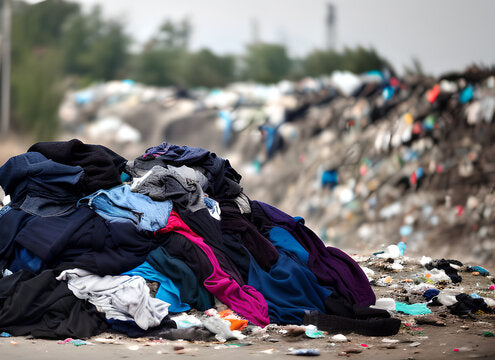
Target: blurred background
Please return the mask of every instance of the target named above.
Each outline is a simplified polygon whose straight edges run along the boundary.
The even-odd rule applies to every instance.
[[[303,216],[308,226],[330,245],[361,253],[370,253],[401,241],[407,242],[407,255],[425,254],[495,265],[495,48],[493,44],[495,3],[488,0],[465,1],[449,0],[402,2],[394,1],[260,0],[242,1],[94,0],[1,0],[1,93],[0,162],[25,151],[34,141],[80,139],[86,142],[106,145],[131,160],[148,148],[164,141],[177,144],[204,147],[228,159],[243,177],[242,183],[248,196],[271,204],[295,216]]]

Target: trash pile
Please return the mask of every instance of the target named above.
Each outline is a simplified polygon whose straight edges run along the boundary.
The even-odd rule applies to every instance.
[[[495,72],[472,68],[463,73],[446,75],[441,78],[412,78],[400,79],[375,72],[363,75],[332,76],[331,85],[299,92],[294,107],[285,107],[283,120],[266,116],[263,124],[249,127],[237,134],[232,146],[236,166],[243,170],[245,187],[253,197],[264,199],[287,212],[301,215],[327,244],[360,252],[375,248],[381,249],[401,241],[407,244],[409,252],[419,256],[431,252],[440,257],[461,258],[465,261],[493,265],[495,261],[495,142]],[[247,120],[240,115],[243,124]]]
[[[204,339],[214,334],[217,340],[241,339],[245,336],[239,332],[247,326],[265,327],[269,324],[317,325],[319,330],[336,332],[351,331],[366,335],[392,335],[398,333],[401,322],[384,310],[369,307],[375,304],[375,295],[363,270],[352,258],[337,248],[327,247],[304,223],[304,218],[291,216],[268,204],[250,199],[240,185],[241,177],[228,161],[205,149],[173,145],[166,142],[147,149],[144,154],[130,161],[102,145],[90,145],[74,139],[69,141],[35,143],[24,153],[10,158],[0,169],[0,184],[8,197],[0,211],[0,330],[9,334],[61,339],[90,337],[108,329],[134,337],[153,336],[176,339]],[[181,314],[192,309],[199,311],[200,316]]]
[[[304,79],[298,82],[283,81],[277,84],[235,83],[223,89],[192,89],[188,92],[148,87],[127,80],[102,84],[67,95],[60,112],[62,124],[73,124],[71,133],[93,142],[109,144],[123,153],[135,151],[140,144],[158,143],[163,138],[171,142],[207,148],[226,158],[243,174],[243,186],[253,198],[262,199],[288,213],[302,215],[324,242],[338,247],[360,251],[405,241],[410,252],[419,255],[432,251],[442,257],[451,256],[494,265],[495,207],[495,144],[493,140],[495,132],[495,71],[472,67],[461,73],[447,74],[439,78],[419,77],[397,78],[385,72],[374,71],[359,75],[346,72],[334,72],[331,76]],[[130,143],[125,136],[114,139],[122,124],[130,126],[140,134]]]

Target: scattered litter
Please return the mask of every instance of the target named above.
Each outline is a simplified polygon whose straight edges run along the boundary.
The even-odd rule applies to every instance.
[[[274,348],[270,348],[265,350],[259,351],[262,353],[268,354],[272,354],[278,351]]]
[[[298,349],[292,349],[290,348],[288,353],[287,354],[287,355],[306,356],[318,356],[321,354],[320,353],[319,349],[312,349],[308,348]]]
[[[392,343],[397,343],[400,341],[396,339],[383,338],[385,339],[380,340],[385,343],[389,343],[394,344]]]
[[[430,314],[431,310],[427,307],[425,303],[408,304],[400,302],[396,302],[396,311],[402,312],[406,314],[413,315]]]
[[[346,336],[342,334],[337,334],[333,336],[330,338],[334,341],[339,342],[347,342],[348,340]]]
[[[308,325],[306,328],[305,333],[307,337],[315,339],[317,338],[321,338],[325,336],[326,332],[322,331],[320,331],[313,325]]]
[[[376,300],[375,305],[370,306],[373,308],[386,310],[391,311],[395,311],[396,309],[396,304],[394,299],[392,298],[380,298]]]
[[[490,274],[490,272],[484,268],[480,266],[473,266],[471,267],[467,267],[467,271],[475,273],[479,273],[476,275],[489,276]]]

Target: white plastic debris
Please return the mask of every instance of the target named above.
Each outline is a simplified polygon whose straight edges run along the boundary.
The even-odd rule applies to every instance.
[[[387,247],[384,252],[385,253],[378,254],[377,257],[382,258],[392,258],[394,259],[400,257],[400,253],[401,253],[400,249],[397,245],[393,244],[388,246]]]
[[[375,305],[370,306],[370,307],[378,309],[381,309],[389,311],[395,311],[396,308],[395,301],[393,298],[380,298],[376,300]]]
[[[217,340],[221,342],[225,342],[229,339],[234,339],[241,340],[247,337],[239,331],[234,329],[234,331],[230,330],[230,321],[216,317],[207,317],[209,318],[204,318],[202,322],[206,329],[214,333]]]
[[[440,293],[437,297],[437,299],[441,304],[445,306],[449,306],[453,305],[457,303],[457,299],[453,295],[449,295],[441,292]]]
[[[331,339],[336,342],[347,342],[348,340],[346,336],[342,334],[337,334],[333,336],[332,335]]]
[[[450,276],[446,275],[445,270],[439,269],[434,268],[425,273],[425,275],[429,274],[430,275],[429,278],[431,281],[436,282],[442,281],[451,282]]]
[[[432,261],[432,258],[430,257],[422,256],[420,260],[420,264],[423,266],[424,266]]]
[[[394,344],[392,343],[397,343],[400,341],[396,339],[394,339],[385,338],[381,340],[382,342],[387,343]]]
[[[177,323],[177,327],[178,329],[182,329],[191,327],[196,326],[203,327],[201,320],[194,316],[183,313],[181,315],[175,316],[170,319]]]

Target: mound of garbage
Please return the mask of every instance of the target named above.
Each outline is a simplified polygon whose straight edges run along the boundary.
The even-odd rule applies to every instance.
[[[495,264],[495,193],[495,126],[493,121],[495,110],[495,71],[472,67],[461,73],[447,74],[439,78],[409,77],[402,79],[377,71],[359,75],[338,71],[327,77],[307,78],[297,82],[284,81],[273,85],[240,83],[216,90],[193,89],[188,92],[148,87],[128,81],[106,83],[77,92],[68,93],[60,111],[62,121],[69,134],[110,145],[124,155],[144,151],[145,145],[163,140],[207,148],[227,159],[243,174],[243,187],[253,198],[261,199],[289,213],[302,216],[326,244],[359,252],[371,249],[378,250],[401,241],[407,243],[408,253],[419,255],[432,251],[440,257],[453,257],[488,265]],[[133,128],[119,136],[123,123]]]

